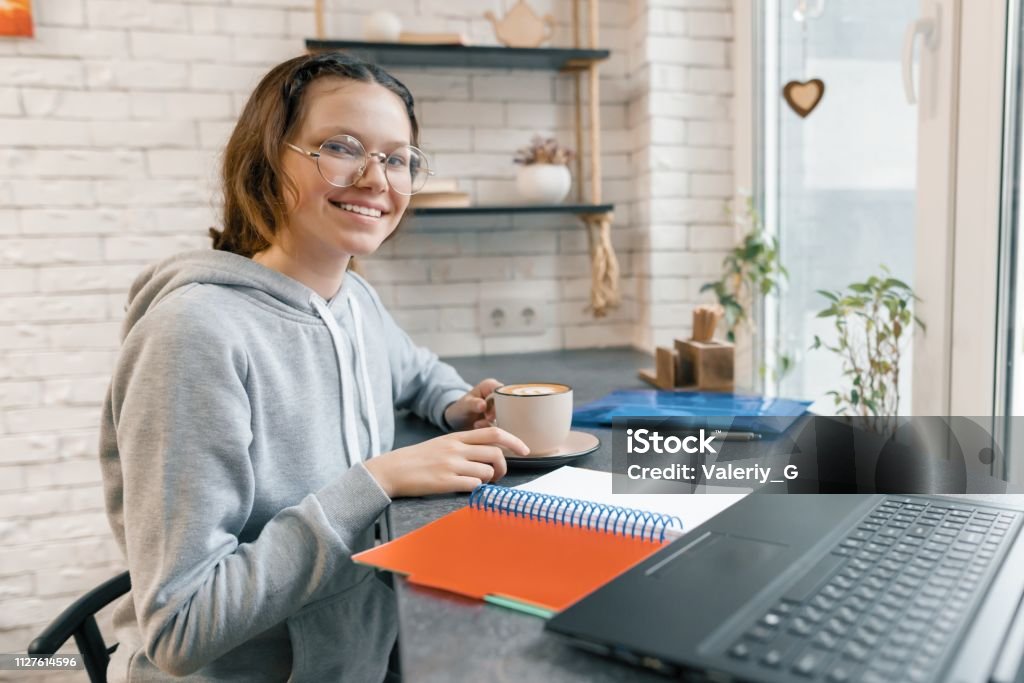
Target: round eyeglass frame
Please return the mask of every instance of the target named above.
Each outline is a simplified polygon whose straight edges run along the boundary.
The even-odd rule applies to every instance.
[[[328,138],[322,142],[317,151],[309,151],[290,142],[284,142],[288,147],[316,161],[318,171],[322,178],[331,185],[337,187],[350,187],[356,184],[365,173],[368,166],[368,160],[372,158],[385,165],[384,175],[389,187],[403,196],[413,196],[422,190],[425,186],[427,181],[425,179],[422,186],[408,193],[403,192],[393,184],[387,172],[386,163],[391,154],[367,151],[365,146],[355,137],[348,135],[336,135]],[[320,160],[323,156],[322,152],[324,145],[331,141],[342,138],[355,142],[364,152],[364,158],[358,171],[353,178],[351,183],[342,185],[332,181],[324,172],[320,164]],[[423,160],[427,180],[436,173],[429,167],[429,161],[425,152],[416,146],[410,145],[404,145],[399,148],[410,148],[416,151]]]

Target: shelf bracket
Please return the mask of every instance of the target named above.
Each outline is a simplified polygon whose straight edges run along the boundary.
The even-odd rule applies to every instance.
[[[324,0],[314,0],[315,35],[318,40],[323,40],[326,36],[325,8],[324,4]]]
[[[581,218],[587,227],[591,261],[591,292],[589,309],[596,319],[605,317],[611,309],[616,308],[620,302],[619,279],[619,266],[611,239],[612,212],[595,214],[582,214]],[[600,124],[600,82],[597,62],[591,62],[586,69],[588,80],[588,98],[591,168],[590,186],[591,203],[600,203],[602,199],[602,180]],[[597,0],[588,0],[588,28],[590,47],[594,48],[598,43],[599,21]],[[580,97],[582,73],[577,79],[576,87],[577,142],[581,140],[582,119]],[[579,41],[579,23],[578,3],[574,3],[574,16],[575,40]],[[578,184],[582,185],[581,175]],[[581,171],[581,164],[576,168]]]

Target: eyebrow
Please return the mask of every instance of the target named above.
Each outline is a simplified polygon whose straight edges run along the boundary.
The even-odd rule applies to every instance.
[[[341,126],[328,126],[316,129],[314,137],[321,143],[330,137],[341,134],[349,135],[361,141],[365,138],[355,131]],[[413,144],[407,140],[393,140],[384,144],[387,148],[393,148]]]

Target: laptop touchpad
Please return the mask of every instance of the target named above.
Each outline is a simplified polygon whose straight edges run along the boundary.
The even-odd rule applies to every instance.
[[[758,588],[763,583],[765,563],[786,549],[787,545],[769,541],[709,532],[687,543],[685,538],[681,548],[648,569],[646,573],[654,579],[691,582],[695,580],[707,579],[719,585],[727,585],[734,589],[742,589],[743,578],[747,576],[756,581],[750,588]]]

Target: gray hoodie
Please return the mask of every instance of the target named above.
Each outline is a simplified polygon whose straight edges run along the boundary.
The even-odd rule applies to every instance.
[[[213,250],[177,255],[145,270],[131,287],[120,354],[105,403],[101,431],[100,455],[109,522],[129,566],[133,590],[115,609],[114,626],[119,644],[108,671],[110,681],[165,681],[174,676],[203,681],[381,681],[397,629],[392,594],[368,569],[354,564],[349,556],[373,544],[373,522],[391,501],[361,462],[393,447],[394,409],[406,408],[444,428],[443,409],[470,388],[452,368],[412,342],[394,321],[366,281],[350,272],[338,294],[329,303],[297,281],[240,256]]]

